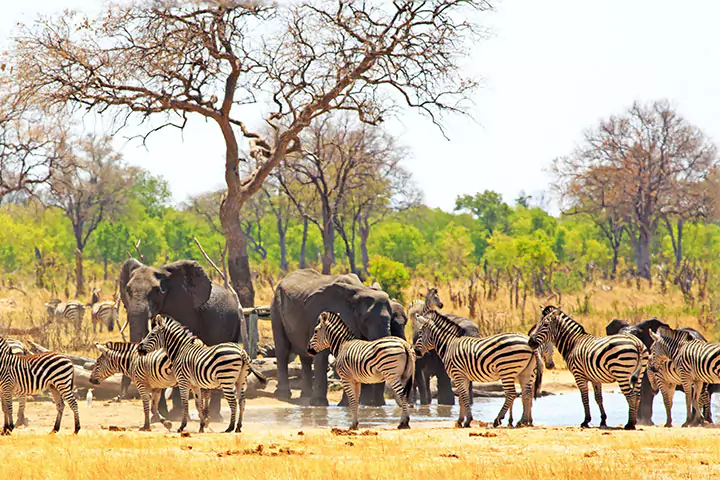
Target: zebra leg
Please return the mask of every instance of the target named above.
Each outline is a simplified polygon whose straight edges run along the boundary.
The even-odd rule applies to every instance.
[[[500,426],[507,412],[512,406],[517,395],[514,378],[506,378],[501,379],[502,386],[505,396],[505,400],[503,405],[500,411],[494,421],[492,426],[496,427]]]
[[[683,372],[680,372],[680,376],[682,381],[683,390],[685,394],[686,402],[686,421],[682,425],[682,427],[688,427],[692,425],[694,420],[694,413],[692,408],[693,404],[692,395],[693,395],[692,388],[693,385],[691,377]]]
[[[602,383],[592,383],[593,387],[595,400],[600,410],[601,416],[600,428],[607,428],[607,415],[605,411],[603,403],[602,390]]]
[[[359,425],[358,418],[358,406],[360,390],[360,384],[354,381],[342,379],[342,387],[348,399],[348,402],[352,417],[351,424],[349,428],[351,430],[357,430]]]
[[[702,409],[700,400],[703,386],[703,382],[699,381],[695,381],[693,384],[693,405],[696,425],[702,426],[706,422],[702,414]]]
[[[661,392],[666,413],[666,421],[664,426],[668,428],[672,426],[672,414],[673,396],[676,386],[675,384],[668,384],[663,381],[660,387]]]
[[[138,392],[141,398],[143,404],[144,422],[143,426],[138,430],[143,431],[150,431],[150,406],[152,398],[150,393],[147,388],[142,382],[138,382],[137,386]]]
[[[189,412],[189,393],[190,389],[187,381],[183,379],[178,381],[178,385],[180,392],[181,401],[183,412],[182,420],[179,427],[177,431],[182,432],[186,427],[188,422]]]
[[[625,379],[622,381],[618,382],[622,393],[624,394],[628,403],[629,409],[628,423],[624,427],[625,430],[635,430],[637,422],[637,416],[640,398],[640,393],[639,388],[635,388],[630,382],[630,379]]]
[[[28,426],[29,424],[25,416],[26,401],[26,397],[24,394],[20,394],[18,399],[19,403],[17,422],[14,424],[17,426]]]
[[[195,399],[196,409],[198,413],[200,425],[199,429],[199,433],[204,433],[204,429],[208,422],[208,420],[205,415],[206,411],[204,403],[203,392],[199,387],[192,388]]]
[[[473,419],[471,409],[469,397],[469,381],[465,378],[459,378],[456,384],[456,387],[458,391],[460,404],[461,404],[461,418],[458,419],[458,426],[465,428],[469,428]],[[464,409],[464,422],[461,421],[463,414]]]
[[[408,401],[403,392],[403,386],[398,378],[393,381],[387,381],[394,393],[397,404],[401,407],[402,411],[401,420],[398,429],[409,429],[409,408]]]
[[[711,412],[711,395],[709,391],[709,384],[703,383],[700,401],[702,408],[702,414],[705,421],[711,424],[713,423]]]
[[[172,426],[172,423],[166,419],[160,414],[159,409],[159,403],[164,394],[165,389],[152,389],[152,396],[151,411],[152,415],[150,421],[152,423],[161,422],[166,429],[170,430]]]
[[[538,370],[537,357],[533,355],[525,368],[518,374],[518,379],[521,389],[521,399],[523,407],[523,412],[520,421],[516,424],[517,427],[533,425],[532,412],[534,385]],[[512,417],[513,409],[511,405],[510,414],[509,425],[512,425]]]
[[[223,396],[229,404],[230,410],[230,421],[228,426],[225,432],[227,433],[234,432],[236,424],[237,406],[237,390],[235,384],[231,384],[229,385],[222,385]]]
[[[56,408],[57,412],[56,419],[53,429],[50,433],[53,434],[58,432],[60,428],[62,416],[64,411],[64,404],[62,396],[56,388],[53,387],[49,389],[52,395]]]
[[[2,396],[2,407],[4,415],[4,427],[1,435],[9,435],[12,431],[14,427],[13,423],[12,410],[12,389],[4,389]]]
[[[249,373],[249,368],[244,368],[239,376],[235,386],[236,393],[238,404],[238,415],[236,428],[235,430],[237,434],[241,432],[245,406],[245,393],[247,380],[247,376]]]
[[[576,384],[580,391],[581,395],[581,399],[583,404],[585,416],[584,420],[580,426],[583,428],[588,428],[591,420],[591,416],[590,412],[589,401],[588,380],[583,377],[579,375],[575,375]]]
[[[81,428],[80,421],[78,406],[77,401],[69,385],[68,387],[59,392],[63,401],[69,405],[73,412],[74,418],[74,434],[77,434]],[[58,430],[60,425],[59,420],[62,414],[60,410],[57,425]],[[62,406],[62,401],[60,403]]]

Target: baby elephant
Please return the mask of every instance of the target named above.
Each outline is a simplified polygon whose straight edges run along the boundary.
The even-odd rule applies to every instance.
[[[407,342],[397,337],[385,337],[372,341],[358,340],[349,329],[337,313],[323,312],[306,349],[310,355],[314,355],[328,348],[336,359],[335,368],[342,382],[342,386],[348,398],[352,414],[351,430],[358,429],[358,401],[361,384],[373,384],[385,382],[391,387],[402,410],[402,416],[398,429],[409,428],[409,414],[408,395],[411,390],[414,376],[416,357],[412,346]]]

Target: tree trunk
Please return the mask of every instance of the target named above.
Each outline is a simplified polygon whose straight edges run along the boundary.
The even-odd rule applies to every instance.
[[[324,274],[330,274],[334,263],[334,239],[335,235],[334,220],[329,208],[327,205],[323,205],[323,227],[321,232],[323,241],[322,272]]]
[[[363,272],[366,277],[369,271],[369,257],[367,248],[367,244],[369,236],[369,227],[366,228],[361,225],[359,230],[360,238],[360,242],[361,258],[363,266]]]
[[[107,258],[103,258],[104,269],[103,272],[103,280],[106,281],[108,280],[108,260]]]
[[[636,252],[636,264],[638,276],[650,280],[651,276],[650,267],[651,264],[650,259],[650,253],[652,236],[649,229],[641,226],[639,230],[639,234]]]
[[[288,271],[287,251],[286,238],[286,228],[283,227],[282,219],[278,217],[277,221],[280,256],[280,268],[283,273],[287,273]]]
[[[75,252],[76,274],[76,297],[78,298],[85,294],[83,266],[83,254],[81,249],[77,247]]]
[[[225,177],[228,188],[227,195],[223,200],[220,207],[220,217],[222,229],[227,242],[228,254],[228,268],[232,285],[237,293],[241,306],[250,307],[255,305],[254,291],[247,247],[247,240],[242,229],[241,218],[241,208],[245,201],[243,189],[240,181],[238,167],[238,155],[239,151],[237,141],[229,123],[223,123],[221,126],[226,143],[226,160]]]
[[[309,223],[308,219],[304,217],[303,220],[303,230],[301,243],[299,255],[299,268],[302,269],[307,268],[306,253],[307,238]]]
[[[677,226],[677,233],[676,248],[674,249],[675,257],[675,265],[677,269],[680,265],[683,258],[683,248],[682,244],[683,236],[684,221],[682,219],[678,219]]]
[[[620,245],[618,244],[613,244],[612,248],[613,252],[613,256],[611,270],[610,277],[613,281],[616,277],[617,273],[617,268],[619,260],[619,251]]]

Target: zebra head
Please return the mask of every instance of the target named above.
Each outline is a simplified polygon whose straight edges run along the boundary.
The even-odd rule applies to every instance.
[[[166,346],[166,331],[168,328],[169,320],[161,315],[158,315],[155,320],[153,328],[138,345],[138,351],[139,355],[143,356],[153,351],[157,350]]]
[[[416,320],[420,327],[414,346],[415,353],[417,358],[421,358],[427,352],[435,348],[434,342],[432,336],[430,322],[421,315],[417,315]]]
[[[96,344],[96,348],[102,353],[100,355],[96,360],[95,364],[90,375],[89,382],[96,385],[114,374],[118,372],[117,362],[113,353],[106,345]]]
[[[308,343],[307,349],[307,353],[312,356],[330,347],[330,341],[328,333],[328,322],[329,312],[324,312],[320,314],[318,322],[314,329],[313,334]]]
[[[4,354],[11,355],[13,354],[12,348],[8,342],[4,337],[0,337],[0,354]]]
[[[554,344],[546,341],[540,344],[538,348],[540,354],[542,358],[544,364],[547,369],[551,370],[555,368],[554,357],[554,350],[555,352]],[[527,334],[531,337],[536,330],[538,325],[534,325]]]
[[[445,306],[439,296],[438,289],[435,287],[432,288],[428,288],[425,298],[425,305],[426,307],[442,309]]]
[[[528,343],[531,348],[536,349],[543,345],[553,342],[555,335],[553,331],[553,327],[557,322],[558,317],[562,313],[559,307],[551,306],[544,307],[541,307],[541,317],[538,323],[535,327],[534,332],[530,336]]]
[[[688,332],[675,330],[661,326],[657,333],[649,331],[651,338],[653,342],[650,348],[649,366],[657,371],[658,365],[672,361],[682,344],[694,340]]]
[[[667,369],[669,365],[669,361],[660,361],[652,356],[650,356],[648,363],[647,373],[649,382],[653,391],[657,392],[660,388],[660,383],[661,379],[665,377],[667,372]]]

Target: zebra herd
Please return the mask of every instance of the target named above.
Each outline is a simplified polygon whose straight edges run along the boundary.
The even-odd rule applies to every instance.
[[[624,333],[603,337],[591,335],[558,306],[549,305],[542,308],[540,318],[528,336],[515,333],[503,333],[481,338],[464,336],[457,323],[426,302],[414,312],[419,329],[413,344],[392,335],[371,342],[356,338],[338,313],[322,312],[306,348],[310,356],[328,348],[336,360],[335,367],[349,401],[352,415],[351,429],[358,428],[358,403],[361,384],[387,382],[403,412],[398,428],[409,428],[411,403],[407,399],[414,380],[416,359],[433,350],[439,355],[461,401],[457,427],[470,427],[472,420],[470,382],[501,382],[505,400],[493,423],[496,428],[510,412],[508,426],[513,426],[512,407],[517,395],[515,384],[519,384],[523,413],[516,426],[533,426],[533,400],[539,395],[544,366],[550,367],[555,347],[562,356],[580,391],[585,414],[581,427],[588,427],[591,422],[588,383],[592,384],[595,398],[601,413],[600,428],[608,427],[602,396],[602,384],[618,383],[628,403],[628,419],[625,429],[635,429],[640,395],[640,380],[647,370],[652,388],[662,390],[668,417],[667,426],[671,425],[670,410],[674,388],[678,383],[686,393],[687,425],[704,422],[701,412],[709,401],[707,384],[720,382],[720,343],[710,343],[694,338],[686,332],[663,327],[651,333],[653,342],[649,352],[637,337]],[[252,372],[264,385],[266,378],[253,367],[245,350],[237,342],[207,346],[186,327],[169,317],[157,316],[151,330],[140,343],[110,342],[96,347],[101,351],[89,380],[96,384],[116,373],[127,375],[136,385],[143,401],[144,419],[142,430],[150,430],[150,423],[161,422],[169,429],[169,422],[158,414],[158,400],[166,388],[179,386],[184,417],[178,431],[187,427],[190,390],[194,393],[202,433],[208,423],[210,390],[221,389],[232,411],[226,432],[240,432],[244,413],[246,378]],[[54,353],[27,355],[18,351],[18,345],[0,338],[0,384],[4,421],[3,435],[13,431],[12,395],[20,394],[19,425],[24,419],[25,396],[46,390],[51,392],[58,411],[52,433],[59,430],[65,403],[73,410],[76,434],[81,426],[74,392],[74,367],[66,356]]]
[[[71,300],[64,302],[58,299],[54,299],[50,300],[44,304],[47,310],[48,321],[64,327],[65,333],[68,334],[71,326],[75,333],[81,329],[85,311],[89,306],[91,314],[91,322],[94,333],[98,330],[103,332],[103,326],[106,326],[108,331],[113,331],[115,325],[118,320],[119,305],[117,301],[100,301],[99,291],[93,290],[90,304],[84,304],[77,300]]]

